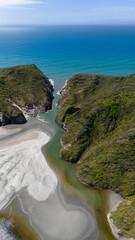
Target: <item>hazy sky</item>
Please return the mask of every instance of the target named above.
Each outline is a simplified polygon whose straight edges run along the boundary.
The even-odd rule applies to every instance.
[[[0,0],[0,24],[78,24],[105,23],[135,23],[135,0]]]

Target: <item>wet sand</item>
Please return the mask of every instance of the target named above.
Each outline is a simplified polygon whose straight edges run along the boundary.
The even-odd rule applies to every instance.
[[[94,240],[100,239],[99,238],[98,228],[93,211],[88,208],[79,200],[69,198],[65,194],[58,179],[47,163],[41,151],[41,147],[48,142],[50,138],[48,134],[38,130],[29,130],[19,133],[19,132],[12,137],[8,139],[1,141],[0,152],[1,165],[0,170],[0,175],[1,179],[0,184],[0,209],[11,210],[13,214],[15,211],[23,212],[29,216],[30,222],[33,227],[43,240],[87,240],[85,239]]]
[[[0,138],[2,138],[10,135],[16,133],[22,129],[20,128],[11,128],[3,127],[4,126],[0,127]]]

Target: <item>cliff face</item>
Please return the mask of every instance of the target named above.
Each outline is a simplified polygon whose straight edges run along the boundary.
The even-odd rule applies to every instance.
[[[83,182],[91,186],[99,188],[108,188],[120,193],[124,197],[135,194],[135,112],[135,75],[132,75],[124,77],[115,77],[99,75],[91,75],[79,74],[70,78],[63,89],[61,91],[61,97],[58,103],[58,112],[56,118],[56,122],[65,129],[61,141],[62,148],[60,152],[61,158],[67,161],[74,162],[78,162],[77,169],[77,177]]]
[[[53,96],[53,87],[50,82],[48,78],[33,64],[31,65],[18,66],[2,69],[0,69],[0,125],[10,124],[25,123],[26,121],[25,115],[36,116],[38,112],[44,112],[51,109]]]

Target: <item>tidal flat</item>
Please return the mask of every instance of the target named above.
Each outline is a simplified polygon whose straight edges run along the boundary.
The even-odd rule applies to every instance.
[[[69,197],[65,194],[59,179],[48,165],[41,151],[41,147],[49,141],[50,135],[44,132],[39,127],[32,130],[28,122],[24,128],[16,130],[8,136],[6,127],[3,129],[5,133],[5,137],[1,138],[0,154],[1,158],[1,166],[0,170],[1,180],[0,184],[1,190],[0,206],[1,210],[8,214],[8,217],[18,215],[26,215],[27,221],[25,219],[25,224],[32,227],[34,231],[39,235],[39,239],[50,240],[56,239],[63,240],[71,240],[98,239],[99,235],[98,229],[95,216],[93,210],[89,208],[78,199]],[[18,227],[18,231],[23,240],[23,231],[19,231]],[[31,237],[26,239],[32,239]],[[15,217],[14,220],[16,222]]]

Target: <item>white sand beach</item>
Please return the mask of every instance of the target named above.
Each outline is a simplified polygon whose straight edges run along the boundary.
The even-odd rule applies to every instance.
[[[24,187],[27,187],[28,193],[35,199],[41,201],[45,200],[56,188],[57,184],[57,178],[53,172],[48,166],[41,151],[41,147],[49,141],[49,136],[42,132],[35,131],[31,131],[19,136],[15,139],[7,141],[3,141],[0,148],[0,192],[3,194],[0,194],[0,209],[2,209],[8,202],[12,196],[14,192],[18,191]]]

